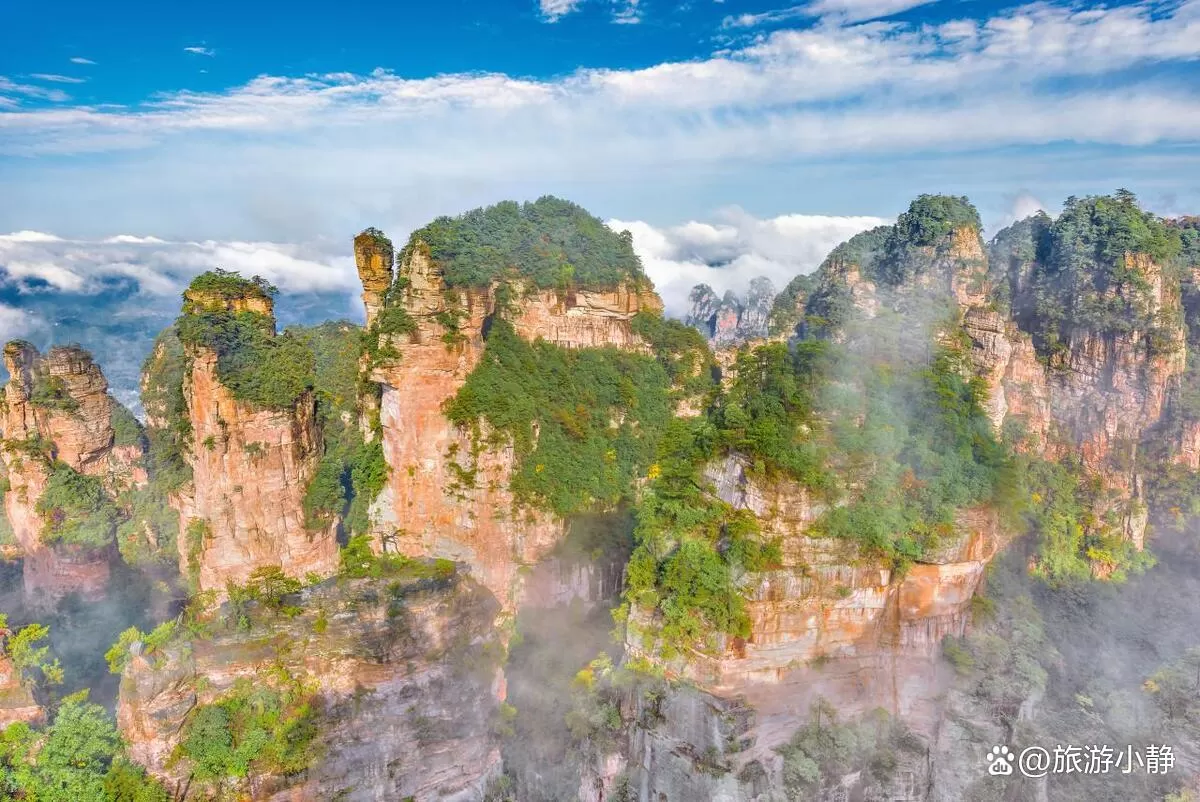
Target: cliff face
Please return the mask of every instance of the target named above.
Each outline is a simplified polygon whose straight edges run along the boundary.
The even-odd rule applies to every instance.
[[[1049,358],[1039,358],[1032,336],[1018,325],[981,306],[967,307],[963,325],[973,344],[973,358],[989,389],[989,412],[998,433],[1009,423],[1024,432],[1021,447],[1054,460],[1077,455],[1086,474],[1099,480],[1108,496],[1095,509],[1098,519],[1114,519],[1121,533],[1139,549],[1143,549],[1148,518],[1144,490],[1145,476],[1138,470],[1138,448],[1145,436],[1162,420],[1170,392],[1185,370],[1186,340],[1178,282],[1164,276],[1164,267],[1145,254],[1126,253],[1123,268],[1146,284],[1145,315],[1164,322],[1153,332],[1137,328],[1119,334],[1093,330],[1081,325],[1074,327],[1061,349]],[[1026,265],[1014,266],[1013,287],[1028,281]],[[1178,453],[1187,454],[1186,431]]]
[[[940,656],[942,638],[968,632],[972,600],[990,562],[1016,533],[1004,530],[996,510],[986,506],[958,510],[952,530],[899,576],[851,540],[815,537],[812,526],[827,509],[799,484],[748,474],[748,462],[735,454],[709,466],[705,478],[717,496],[737,509],[752,510],[765,539],[777,538],[783,555],[779,567],[741,579],[750,626],[747,638],[723,637],[714,654],[693,653],[668,665],[709,694],[668,693],[667,715],[633,726],[629,745],[619,758],[627,775],[640,781],[642,799],[661,793],[699,798],[764,799],[781,786],[779,749],[818,700],[828,701],[844,720],[881,708],[903,721],[929,745],[944,737],[945,695],[953,675]],[[890,284],[874,256],[835,251],[817,279],[821,321],[830,338],[854,350],[878,335],[895,311],[921,337],[948,342],[965,333],[969,375],[978,376],[989,391],[981,404],[994,429],[1019,448],[1056,462],[1078,454],[1082,475],[1101,484],[1093,513],[1139,550],[1143,547],[1147,516],[1135,448],[1162,418],[1168,396],[1184,370],[1185,338],[1178,286],[1164,266],[1144,254],[1126,253],[1121,265],[1144,289],[1140,314],[1157,325],[1116,333],[1076,325],[1051,359],[1034,346],[1037,331],[1014,299],[1015,313],[995,300],[996,277],[975,227],[959,226],[934,245],[911,247],[893,259]],[[1000,276],[1026,294],[1040,280],[1041,265],[1015,259]],[[914,759],[904,775],[920,788],[931,782],[928,762]],[[627,643],[633,655],[649,655],[636,635]],[[749,706],[746,717],[730,716],[734,699]],[[634,610],[632,633],[649,622]],[[696,786],[693,776],[712,774]]]
[[[68,544],[47,545],[42,539],[46,521],[36,508],[57,461],[77,472],[100,479],[107,493],[114,496],[123,490],[146,483],[145,473],[138,463],[143,453],[140,443],[117,445],[113,425],[115,401],[108,393],[107,381],[89,353],[75,346],[53,348],[44,356],[27,343],[13,342],[5,347],[5,362],[11,378],[5,389],[2,421],[4,445],[0,453],[8,483],[3,504],[22,554],[25,592],[29,597],[41,594],[51,600],[73,591],[94,599],[102,595],[108,579],[110,548],[79,548]]]
[[[345,580],[314,586],[286,600],[302,609],[295,615],[274,613],[253,602],[240,613],[249,622],[238,626],[216,619],[208,625],[216,633],[202,638],[177,640],[156,652],[144,654],[138,645],[123,675],[117,716],[132,756],[186,799],[204,798],[200,782],[188,782],[188,760],[171,761],[199,709],[228,697],[242,680],[267,688],[283,674],[311,693],[313,740],[307,770],[287,776],[259,768],[237,788],[248,798],[292,802],[319,799],[358,801],[410,798],[419,801],[481,799],[485,784],[498,772],[500,756],[491,729],[502,691],[493,623],[497,608],[489,594],[469,579],[452,577],[435,580]]]
[[[337,522],[317,532],[306,529],[303,501],[321,455],[322,439],[316,416],[316,398],[309,390],[284,409],[263,408],[236,398],[218,377],[218,355],[208,348],[188,346],[185,356],[186,372],[182,383],[190,438],[184,455],[193,479],[171,498],[180,515],[179,557],[181,574],[192,579],[197,589],[223,592],[227,582],[242,583],[258,568],[278,565],[289,576],[330,575],[337,569]],[[248,311],[274,318],[270,298],[226,298],[189,292],[184,309]]]
[[[464,487],[455,468],[468,461],[473,446],[468,433],[452,425],[443,414],[443,405],[456,394],[479,361],[485,345],[484,334],[497,310],[497,288],[447,288],[439,269],[418,242],[398,268],[397,303],[416,324],[411,334],[387,334],[401,357],[374,365],[369,377],[381,387],[380,416],[383,450],[390,470],[387,484],[371,510],[378,547],[411,555],[444,557],[470,564],[475,576],[508,606],[518,598],[518,567],[535,563],[563,537],[565,523],[552,514],[516,506],[509,485],[514,459],[513,449],[485,450],[475,458],[476,480],[471,487]],[[661,311],[661,302],[652,291],[623,284],[606,291],[568,291],[539,290],[515,281],[509,284],[511,299],[508,315],[516,332],[526,340],[540,339],[567,348],[610,346],[641,351],[648,348],[634,332],[630,320],[641,310]],[[458,318],[453,330],[446,326],[447,315]]]

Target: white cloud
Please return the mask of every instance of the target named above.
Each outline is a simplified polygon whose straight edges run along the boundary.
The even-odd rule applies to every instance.
[[[193,54],[211,57],[215,55],[215,51],[209,48],[200,46],[191,46],[183,48],[185,52]]]
[[[1022,190],[1008,196],[1008,208],[1006,212],[998,221],[996,226],[990,228],[989,236],[1000,229],[1031,216],[1040,211],[1054,214],[1048,205],[1027,190]]]
[[[759,219],[737,208],[723,210],[715,223],[693,221],[667,228],[658,228],[641,221],[609,220],[608,225],[616,230],[628,230],[633,234],[634,246],[664,302],[668,314],[681,317],[688,309],[688,293],[698,283],[710,284],[719,295],[730,289],[740,295],[745,293],[751,280],[765,275],[780,291],[795,275],[813,272],[833,247],[859,232],[891,221],[868,216],[785,215],[769,219]]]
[[[45,322],[30,310],[26,310],[0,303],[0,342],[5,342],[18,337],[26,338],[45,329]]]
[[[154,296],[176,296],[196,274],[217,267],[237,271],[247,276],[259,274],[282,289],[292,293],[354,291],[359,287],[348,242],[341,248],[261,242],[169,242],[158,238],[121,235],[95,241],[67,239],[40,232],[24,231],[0,236],[0,275],[5,274],[24,291],[43,292],[43,282],[53,290],[72,293],[93,292],[110,279],[133,279],[141,292]]]
[[[552,23],[557,21],[562,17],[574,11],[582,4],[583,0],[539,0],[539,7],[544,20]]]
[[[70,60],[71,63],[82,65],[95,65],[97,62],[87,58],[81,57],[72,57]]]
[[[778,23],[801,17],[810,16],[807,5],[799,5],[758,13],[745,13],[725,17],[722,21],[722,28],[749,28]]]
[[[40,81],[55,83],[78,84],[86,82],[87,79],[57,74],[33,73],[29,77]]]
[[[813,16],[838,19],[843,22],[855,22],[885,18],[910,9],[930,4],[938,0],[816,0],[807,6],[808,13]]]
[[[528,126],[557,141],[636,137],[670,152],[680,140],[707,146],[712,136],[738,140],[747,132],[778,150],[835,152],[845,149],[843,129],[853,129],[853,148],[887,146],[895,119],[933,147],[1078,140],[1128,143],[1197,137],[1197,96],[1179,86],[1101,82],[1067,96],[1047,89],[1048,82],[1064,78],[1112,74],[1137,65],[1200,60],[1200,0],[1189,0],[1174,9],[1142,5],[1086,12],[1037,4],[1013,10],[983,22],[968,36],[961,20],[933,28],[881,23],[778,31],[739,51],[701,61],[668,63],[640,70],[582,70],[565,78],[543,81],[492,74],[451,75],[409,80],[380,69],[364,76],[343,73],[292,78],[264,76],[224,93],[181,92],[134,109],[105,110],[86,106],[1,114],[7,153],[95,151],[142,147],[188,132],[313,133],[325,142],[332,131],[361,142],[360,126],[382,138],[385,127],[405,126],[404,136],[391,139],[441,141],[447,132],[488,132],[476,144],[491,146],[495,125]],[[987,129],[962,133],[945,122],[955,116],[988,121]],[[1132,100],[1142,108],[1121,109],[1122,122],[1136,120],[1128,133],[1111,123],[1115,108]],[[994,104],[1025,115],[995,126]],[[576,0],[546,0],[552,13],[567,13]],[[1068,106],[1089,116],[1072,121],[1059,111]],[[1153,109],[1172,116],[1153,119],[1138,116]],[[913,144],[906,135],[896,144],[908,148]]]
[[[643,10],[639,8],[640,0],[614,0],[615,8],[612,19],[615,24],[637,24],[641,22],[643,15]]]
[[[59,89],[49,89],[40,86],[16,82],[4,76],[0,76],[0,93],[56,102],[64,102],[70,99],[69,95]]]

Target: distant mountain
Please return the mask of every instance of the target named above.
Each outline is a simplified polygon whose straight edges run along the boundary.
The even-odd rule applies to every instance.
[[[769,320],[776,291],[772,282],[767,277],[757,277],[751,281],[747,295],[743,300],[729,290],[720,298],[708,284],[700,284],[693,288],[689,296],[691,307],[683,322],[697,329],[717,348],[735,345],[767,336]]]

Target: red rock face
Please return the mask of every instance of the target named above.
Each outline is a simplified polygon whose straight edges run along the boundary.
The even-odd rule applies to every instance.
[[[139,446],[115,447],[112,420],[113,400],[102,372],[86,351],[72,347],[52,348],[44,357],[28,344],[10,343],[5,349],[5,362],[12,378],[6,387],[2,425],[5,444],[0,454],[10,486],[4,497],[4,508],[22,552],[25,594],[48,603],[70,592],[78,592],[86,598],[101,598],[109,577],[109,550],[79,550],[64,546],[49,547],[40,541],[44,522],[35,510],[50,473],[48,462],[34,449],[18,447],[19,443],[39,439],[54,457],[79,472],[100,477],[113,495],[128,487],[145,483],[145,473],[138,464],[142,454]],[[60,400],[54,405],[36,397],[36,386],[53,386]]]
[[[401,359],[375,367],[369,378],[381,385],[382,444],[390,472],[388,483],[371,510],[377,547],[416,556],[440,556],[469,564],[476,578],[509,607],[519,598],[519,566],[536,563],[564,536],[564,523],[552,514],[516,507],[508,487],[515,457],[510,449],[483,452],[477,459],[474,487],[464,486],[453,466],[468,463],[471,444],[468,434],[451,425],[442,412],[443,404],[457,393],[483,353],[485,323],[496,307],[492,289],[447,290],[436,267],[419,247],[413,248],[398,274],[408,280],[401,302],[417,323],[417,333],[396,340]],[[572,348],[610,345],[635,350],[648,348],[632,331],[630,320],[641,309],[661,310],[661,303],[653,292],[621,285],[610,292],[573,292],[561,296],[552,291],[514,289],[520,307],[512,322],[519,336],[542,340]],[[435,315],[453,307],[466,312],[460,324],[461,339],[448,345]]]
[[[367,232],[363,232],[354,239],[354,248],[357,270],[363,286],[363,299],[366,312],[366,326],[370,326],[383,306],[384,295],[392,283],[394,263],[394,251],[389,243],[384,242]]]
[[[810,537],[807,530],[826,508],[812,502],[806,490],[791,481],[766,482],[749,479],[742,461],[729,457],[706,472],[721,498],[736,507],[754,512],[767,539],[779,538],[784,558],[780,569],[755,575],[746,600],[752,634],[744,641],[729,639],[720,658],[689,658],[688,674],[719,695],[736,694],[757,683],[782,683],[799,667],[818,659],[903,654],[932,657],[946,634],[964,634],[969,604],[987,565],[1010,535],[1002,530],[992,509],[967,510],[959,519],[956,538],[898,578],[882,563],[864,556],[854,541]]]
[[[223,593],[227,582],[242,583],[259,567],[277,566],[290,576],[304,577],[311,572],[323,577],[335,573],[338,562],[336,526],[317,532],[306,530],[302,502],[321,455],[321,435],[316,420],[316,397],[307,392],[288,410],[257,409],[235,398],[216,376],[216,355],[204,348],[191,354],[191,370],[183,386],[193,435],[188,459],[194,480],[171,501],[181,515],[180,558],[181,573],[197,581],[198,589]]]
[[[1154,356],[1148,356],[1143,340],[1145,333],[1136,331],[1108,338],[1082,331],[1070,340],[1065,356],[1050,366],[1039,363],[1030,338],[1010,322],[1001,327],[999,316],[980,307],[967,307],[963,323],[974,344],[973,358],[990,390],[989,413],[998,432],[1007,420],[1018,424],[1027,433],[1023,446],[1052,460],[1078,453],[1088,474],[1097,477],[1114,496],[1095,511],[1100,518],[1113,511],[1120,518],[1123,534],[1139,549],[1143,548],[1147,517],[1142,494],[1143,477],[1136,473],[1136,448],[1144,433],[1162,419],[1168,392],[1185,369],[1185,333],[1182,322],[1164,329],[1162,345]],[[1143,276],[1149,286],[1149,312],[1182,312],[1178,287],[1165,283],[1162,268],[1142,253],[1126,255],[1127,268]],[[1187,455],[1186,433],[1181,453]]]

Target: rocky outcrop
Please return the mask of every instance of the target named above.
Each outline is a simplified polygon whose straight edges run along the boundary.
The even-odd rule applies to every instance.
[[[751,280],[745,300],[740,299],[730,290],[720,299],[709,285],[699,284],[690,292],[689,299],[692,305],[684,320],[686,324],[698,329],[709,341],[714,348],[723,348],[767,337],[776,292],[770,280],[764,276]]]
[[[181,638],[149,655],[137,643],[122,679],[117,717],[131,756],[168,784],[183,799],[204,798],[199,783],[189,783],[187,760],[171,760],[197,707],[225,699],[241,679],[268,688],[283,674],[312,691],[315,737],[307,770],[287,776],[256,770],[240,790],[250,799],[283,802],[334,799],[358,802],[373,800],[481,800],[488,781],[499,772],[500,754],[491,730],[503,689],[497,658],[501,653],[493,623],[497,608],[490,595],[467,577],[327,581],[286,599],[300,610],[295,614],[274,613],[254,603],[242,610],[246,623],[233,625],[238,616],[227,609],[208,625],[214,634],[201,638]]]
[[[983,305],[965,307],[964,328],[972,341],[972,358],[989,391],[988,412],[998,433],[1008,421],[1020,431],[1020,446],[1053,460],[1076,454],[1088,475],[1099,479],[1108,496],[1096,510],[1098,520],[1116,516],[1121,533],[1139,549],[1143,547],[1147,520],[1143,489],[1144,477],[1138,473],[1137,447],[1163,417],[1169,394],[1185,369],[1186,343],[1178,284],[1164,277],[1164,269],[1144,254],[1130,254],[1125,257],[1123,269],[1145,281],[1148,316],[1168,322],[1153,333],[1153,345],[1148,345],[1151,332],[1136,330],[1115,334],[1076,327],[1061,351],[1048,358],[1039,358],[1030,334]],[[1014,286],[1028,285],[1027,276],[1013,277]],[[1178,453],[1187,455],[1186,433]]]
[[[44,724],[46,718],[45,709],[37,702],[28,686],[23,680],[6,649],[5,639],[12,633],[0,628],[0,731],[14,723],[21,722],[32,725]]]
[[[756,684],[785,682],[797,668],[834,657],[858,659],[906,655],[927,659],[935,654],[944,635],[962,635],[968,621],[968,606],[989,561],[1012,536],[1001,527],[994,511],[984,508],[962,512],[954,536],[899,577],[885,564],[865,558],[856,542],[814,537],[807,530],[826,508],[812,501],[807,490],[790,481],[751,479],[742,460],[732,456],[710,467],[706,476],[720,498],[738,509],[749,509],[759,519],[765,539],[780,539],[783,560],[779,569],[751,576],[745,593],[751,624],[750,638],[725,640],[717,658],[694,656],[687,661],[686,672],[705,687],[725,696],[735,695]],[[876,705],[894,709],[901,700],[879,698]]]
[[[363,287],[363,300],[366,312],[366,324],[369,328],[375,320],[383,306],[386,293],[392,283],[395,257],[393,244],[376,229],[367,229],[355,237],[354,242],[355,259],[359,277]]]
[[[75,471],[101,479],[108,493],[114,496],[131,487],[145,483],[145,474],[139,463],[143,453],[139,444],[117,445],[112,421],[116,402],[109,394],[107,381],[89,353],[77,346],[54,347],[44,356],[28,343],[17,341],[6,345],[3,356],[11,379],[4,390],[3,419],[3,446],[0,453],[8,483],[3,505],[22,555],[25,594],[48,601],[74,591],[92,599],[101,596],[108,581],[110,549],[86,549],[63,545],[50,546],[41,541],[45,522],[36,509],[56,461]]]
[[[190,439],[185,455],[193,479],[171,498],[180,515],[179,555],[181,572],[192,581],[196,589],[224,592],[227,583],[242,584],[258,567],[279,566],[290,576],[331,575],[337,568],[336,522],[316,532],[307,529],[302,502],[321,455],[322,439],[316,416],[316,400],[312,391],[303,392],[290,407],[282,409],[259,408],[238,398],[219,381],[216,353],[205,347],[188,347],[183,388]],[[270,297],[225,297],[188,291],[184,310],[211,309],[254,312],[274,319]]]
[[[521,338],[543,340],[567,348],[610,346],[639,351],[649,350],[630,324],[638,311],[661,311],[661,302],[652,290],[627,283],[602,291],[536,289],[515,278],[507,284],[501,299],[499,287],[450,288],[420,242],[408,248],[398,272],[397,302],[416,324],[413,333],[385,335],[401,354],[399,360],[385,360],[372,367],[369,378],[381,386],[380,421],[384,453],[390,470],[387,484],[371,509],[377,547],[411,555],[445,557],[468,564],[477,578],[508,606],[519,597],[519,566],[536,564],[564,535],[564,523],[553,514],[517,506],[508,485],[515,459],[511,449],[485,450],[474,458],[475,481],[467,487],[461,480],[461,464],[470,460],[473,446],[469,433],[452,426],[441,409],[458,391],[483,354],[486,331],[495,313],[505,314]],[[508,309],[496,308],[507,299]],[[448,329],[448,318],[457,322]]]

